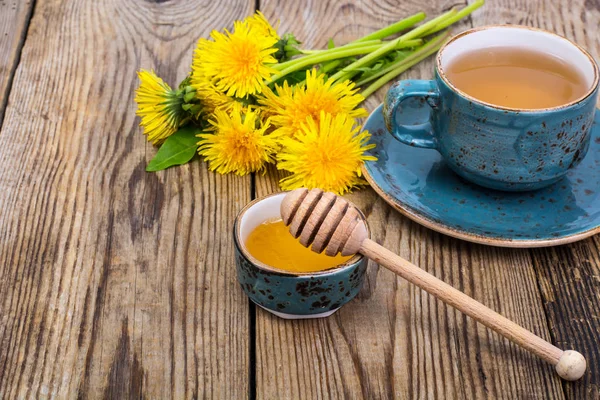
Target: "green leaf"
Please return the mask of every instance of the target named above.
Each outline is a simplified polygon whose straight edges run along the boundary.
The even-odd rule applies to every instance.
[[[284,81],[287,81],[290,86],[292,86],[302,82],[306,79],[306,72],[308,68],[305,68],[300,70],[292,72],[286,75],[278,84],[282,85]]]
[[[201,132],[199,128],[192,125],[188,125],[181,128],[172,135],[167,138],[154,157],[147,166],[146,171],[150,172],[163,170],[171,166],[184,164],[190,161],[196,153],[199,139],[195,136]]]

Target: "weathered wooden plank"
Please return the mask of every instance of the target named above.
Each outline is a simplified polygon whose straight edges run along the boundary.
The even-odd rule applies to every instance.
[[[153,68],[173,86],[187,74],[196,39],[254,11],[254,2],[242,0],[223,3],[195,1],[38,1],[13,86],[1,135],[3,143],[0,153],[0,285],[0,398],[80,397],[139,398],[243,398],[249,395],[249,321],[247,300],[236,283],[230,227],[236,212],[250,199],[250,177],[222,176],[207,172],[205,164],[195,163],[152,175],[143,170],[156,150],[146,143],[135,116],[134,91],[138,83],[135,71],[140,67]]]
[[[9,88],[26,33],[28,22],[31,16],[33,5],[32,0],[18,1],[3,0],[0,4],[0,122],[2,121],[4,113],[4,109],[8,95]]]
[[[532,250],[531,253],[545,307],[552,339],[558,347],[576,349],[586,356],[589,367],[583,379],[573,383],[564,383],[565,394],[571,399],[591,399],[600,397],[600,353],[598,348],[600,343],[600,245],[600,240],[597,236],[574,244],[553,248]],[[504,0],[488,3],[476,21],[482,24],[502,22],[510,22],[547,29],[573,40],[588,50],[596,60],[600,60],[600,1],[586,1],[556,2]]]
[[[384,269],[371,264],[364,287],[355,300],[328,319],[290,322],[278,319],[259,309],[256,322],[257,382],[257,398],[392,398],[563,398],[563,392],[560,381],[549,366]],[[545,338],[550,337],[531,259],[527,251],[479,246],[449,238],[421,227],[391,209],[368,188],[348,196],[367,213],[374,239],[442,279]],[[407,15],[423,10],[434,16],[456,3],[449,2],[418,2],[348,1],[332,3],[304,1],[293,2],[265,0],[259,6],[269,18],[281,18],[281,31],[292,31],[309,47],[323,47],[330,36],[343,43]],[[276,173],[270,171],[265,177],[257,176],[256,190],[259,196],[278,190]],[[402,77],[428,79],[432,77],[433,62],[429,60]],[[382,101],[384,89],[366,103],[367,110],[372,110]],[[470,25],[468,21],[455,30],[464,29]]]
[[[573,399],[592,399],[600,397],[600,353],[599,349],[600,339],[600,237],[596,236],[574,244],[548,249],[538,249],[532,251],[533,262],[537,273],[553,341],[558,347],[576,349],[586,356],[588,368],[585,376],[578,382],[565,382],[564,387],[567,397]]]

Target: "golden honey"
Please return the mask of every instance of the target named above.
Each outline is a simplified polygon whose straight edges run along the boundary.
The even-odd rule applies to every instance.
[[[265,264],[278,269],[293,272],[313,272],[325,270],[335,267],[349,260],[353,256],[342,256],[338,254],[334,257],[327,256],[323,253],[319,254],[305,247],[289,233],[289,229],[281,219],[264,222],[257,226],[249,235],[246,241],[245,246],[249,253],[255,258]]]

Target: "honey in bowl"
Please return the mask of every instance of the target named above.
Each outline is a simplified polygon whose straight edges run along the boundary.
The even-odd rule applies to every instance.
[[[303,273],[327,270],[338,266],[349,260],[353,256],[344,256],[338,255],[332,257],[314,252],[309,248],[305,247],[289,233],[289,228],[279,219],[264,222],[256,227],[248,236],[245,246],[249,253],[256,259],[265,264],[274,268],[286,271]]]

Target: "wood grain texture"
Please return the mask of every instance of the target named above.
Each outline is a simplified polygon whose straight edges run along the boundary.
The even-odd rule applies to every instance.
[[[600,256],[600,238],[596,236],[577,243],[553,248],[530,250],[546,312],[552,339],[556,345],[564,349],[576,349],[586,356],[589,367],[585,376],[578,382],[562,382],[567,397],[573,399],[600,399]],[[596,61],[600,60],[600,2],[596,0],[580,0],[565,2],[503,0],[488,3],[479,15],[477,21],[480,25],[502,22],[510,22],[547,29],[569,38],[588,50]]]
[[[18,1],[16,0],[2,0],[0,3],[0,125],[3,118],[7,98],[10,85],[17,63],[27,31],[28,24],[33,6],[33,0]]]
[[[230,227],[236,212],[251,199],[251,179],[210,174],[200,162],[149,175],[143,169],[156,150],[145,142],[134,115],[133,92],[137,85],[136,68],[153,68],[173,86],[186,74],[196,39],[251,13],[256,3],[252,1],[37,0],[27,37],[25,27],[34,3],[23,1],[0,1],[0,102],[6,105],[0,157],[0,398],[244,398],[256,392],[257,399],[338,398],[600,398],[600,277],[600,240],[597,236],[572,245],[536,250],[499,249],[470,244],[434,233],[399,215],[367,188],[348,197],[367,213],[373,239],[561,348],[575,348],[585,354],[591,367],[582,381],[562,384],[549,366],[372,262],[360,294],[353,302],[326,320],[282,321],[259,309],[254,314],[235,279]],[[308,47],[323,48],[330,36],[340,44],[422,9],[432,16],[461,2],[435,1],[344,0],[339,2],[262,0],[259,5],[269,19],[281,19],[280,32],[292,31]],[[492,23],[518,23],[546,28],[575,40],[599,58],[600,3],[596,0],[557,1],[493,0],[455,30]],[[255,193],[260,196],[276,191],[281,173],[271,168],[266,176],[256,175]],[[431,79],[433,65],[430,59],[402,77]],[[364,104],[372,111],[381,101],[385,87]],[[6,94],[9,77],[14,76],[12,91]]]
[[[559,346],[576,349],[586,357],[589,368],[583,378],[576,382],[565,382],[564,387],[567,397],[573,399],[600,399],[600,353],[599,349],[600,339],[600,239],[597,235],[578,243],[544,250],[531,250],[546,310],[553,341]]]
[[[0,137],[4,140],[0,154],[0,331],[0,398],[246,398],[249,391],[249,303],[236,282],[231,234],[232,221],[240,208],[250,200],[250,178],[208,173],[205,164],[198,162],[156,174],[143,171],[156,150],[146,142],[135,116],[134,91],[138,83],[135,72],[139,67],[152,68],[173,86],[186,75],[197,38],[252,12],[255,3],[243,0],[219,4],[211,1],[86,1],[38,0],[15,77]]]
[[[370,239],[366,222],[355,206],[342,197],[316,188],[309,191],[305,188],[299,188],[286,194],[281,204],[281,218],[284,224],[289,226],[289,231],[302,245],[320,253],[324,248],[327,255],[334,256],[340,253],[343,257],[360,253],[432,295],[522,347],[554,366],[561,377],[573,381],[581,378],[586,368],[586,360],[579,354],[572,350],[565,352],[547,341],[539,337],[432,275]]]
[[[282,321],[261,310],[257,310],[256,327],[256,365],[257,399],[291,398],[458,398],[564,398],[561,382],[550,366],[388,271],[371,263],[362,289],[357,298],[327,320]],[[545,339],[550,340],[543,304],[537,285],[536,273],[530,255],[526,250],[494,248],[471,244],[443,236],[419,226],[396,213],[369,188],[348,196],[367,214],[374,240]],[[294,2],[262,0],[259,6],[268,18],[281,19],[281,31],[292,31],[308,47],[323,47],[330,36],[341,44],[408,15],[422,10],[434,16],[456,4],[452,2],[427,2],[347,1],[331,3],[311,1]],[[256,191],[259,196],[279,190],[277,183],[280,173],[272,169],[264,176],[256,176]],[[432,78],[433,64],[431,58],[401,77],[428,79]],[[385,87],[364,103],[369,112],[380,104]],[[454,30],[464,30],[481,17],[479,12]]]

